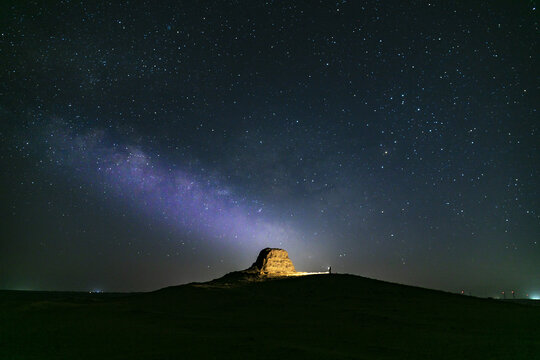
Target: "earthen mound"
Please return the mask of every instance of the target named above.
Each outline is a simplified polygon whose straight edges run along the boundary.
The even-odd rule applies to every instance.
[[[255,262],[246,272],[267,276],[283,276],[296,273],[295,267],[290,259],[286,250],[275,248],[264,248],[259,254]]]

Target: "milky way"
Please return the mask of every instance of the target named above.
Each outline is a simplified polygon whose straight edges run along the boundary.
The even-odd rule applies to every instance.
[[[67,126],[56,121],[53,126],[48,126],[45,136],[49,161],[59,166],[69,167],[69,171],[76,173],[81,181],[90,182],[97,182],[105,189],[112,189],[117,196],[127,201],[129,206],[137,208],[148,215],[156,216],[183,230],[245,248],[256,249],[266,246],[284,247],[297,245],[301,238],[288,223],[267,220],[263,213],[264,206],[257,201],[253,201],[234,193],[215,178],[210,178],[180,170],[182,164],[167,164],[147,154],[138,147],[115,143],[105,131],[91,129],[82,134],[74,135]]]

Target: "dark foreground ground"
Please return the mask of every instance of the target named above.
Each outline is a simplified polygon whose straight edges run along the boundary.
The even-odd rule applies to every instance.
[[[163,289],[152,293],[128,294],[101,294],[0,291],[0,359],[251,359],[538,359],[540,355],[540,307],[523,304],[476,298],[399,285],[348,275],[318,275],[260,282],[238,283],[232,286],[220,285],[187,285]]]

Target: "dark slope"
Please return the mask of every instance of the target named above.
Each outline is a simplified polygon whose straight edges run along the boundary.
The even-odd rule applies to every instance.
[[[152,293],[128,294],[101,294],[0,292],[0,359],[96,359],[170,359],[213,358],[218,359],[263,358],[320,359],[427,358],[450,359],[464,358],[491,359],[532,359],[540,353],[540,307],[462,296],[436,291],[388,283],[349,275],[323,275],[256,281],[242,281],[237,274],[223,281],[166,288]]]

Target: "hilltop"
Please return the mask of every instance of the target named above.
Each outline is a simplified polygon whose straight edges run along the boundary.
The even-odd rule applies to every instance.
[[[374,280],[352,275],[334,274],[293,277],[271,277],[254,281],[228,281],[235,286],[214,286],[210,283],[175,286],[148,293],[122,294],[57,293],[0,291],[0,358],[11,359],[105,358],[120,359],[167,359],[190,358],[227,359],[249,358],[266,359],[416,359],[421,358],[532,359],[540,352],[540,307],[517,304],[488,299],[482,299]]]

